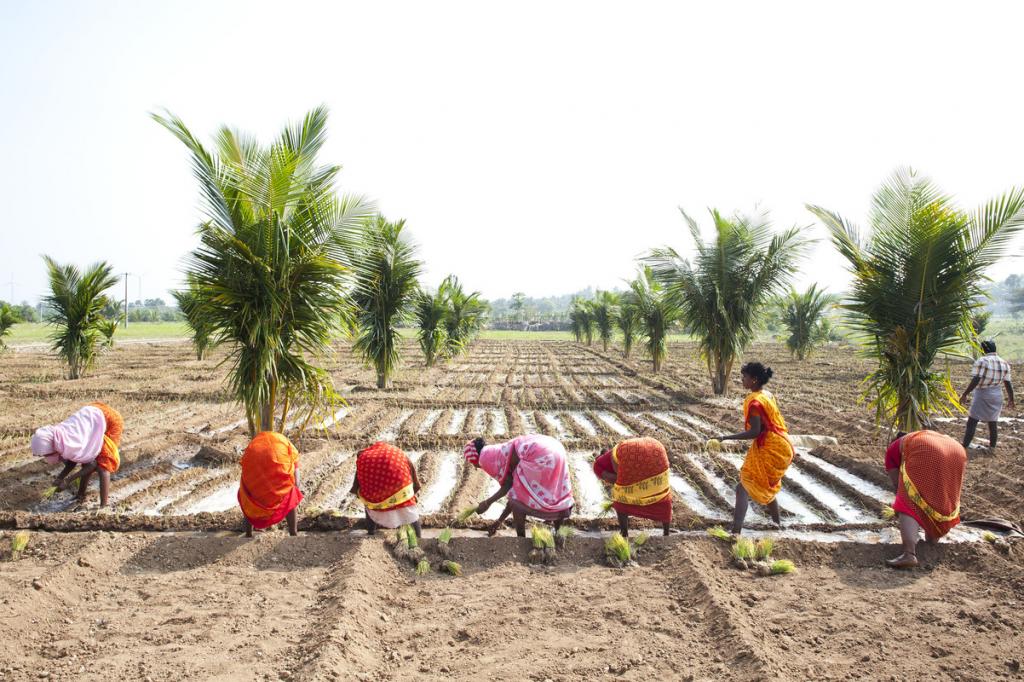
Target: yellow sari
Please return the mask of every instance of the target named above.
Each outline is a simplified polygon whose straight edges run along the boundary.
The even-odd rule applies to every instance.
[[[749,429],[751,416],[760,414],[762,421],[762,434],[752,441],[740,473],[740,481],[752,499],[762,505],[769,504],[782,488],[782,478],[793,460],[794,450],[788,435],[788,431],[774,396],[768,391],[763,389],[751,393],[746,397],[743,407],[745,428]]]

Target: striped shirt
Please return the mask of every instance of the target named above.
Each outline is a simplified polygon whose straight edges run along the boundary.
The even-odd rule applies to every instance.
[[[1004,382],[1010,380],[1011,372],[1010,365],[995,353],[989,353],[982,356],[976,360],[973,367],[972,376],[979,379],[978,387],[982,388],[998,386]]]

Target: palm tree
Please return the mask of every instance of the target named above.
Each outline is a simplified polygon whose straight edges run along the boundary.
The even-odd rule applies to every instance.
[[[757,312],[772,300],[786,282],[807,244],[796,227],[774,235],[766,214],[750,217],[738,215],[728,218],[711,209],[715,237],[710,243],[703,242],[698,224],[683,211],[697,252],[694,264],[684,259],[672,248],[654,249],[645,260],[651,265],[654,275],[667,289],[671,298],[680,307],[684,329],[697,338],[701,355],[706,361],[714,393],[720,395],[726,392],[733,364],[754,337]]]
[[[485,320],[488,306],[481,298],[480,292],[465,293],[462,285],[454,275],[450,275],[441,285],[447,289],[448,304],[444,322],[446,341],[446,356],[452,357],[467,350],[469,344],[477,335]]]
[[[57,328],[51,335],[54,350],[67,366],[69,379],[78,379],[95,363],[97,343],[100,336],[98,325],[103,319],[102,313],[109,300],[103,293],[117,283],[112,266],[104,262],[93,264],[84,273],[72,265],[61,265],[48,256],[43,256],[48,272],[51,293],[43,299],[44,306],[50,309],[49,323]]]
[[[829,229],[834,245],[848,261],[855,280],[844,305],[848,323],[862,335],[866,354],[877,362],[879,367],[866,378],[865,396],[875,410],[877,421],[904,431],[914,431],[927,424],[932,413],[952,414],[960,406],[948,374],[932,369],[939,353],[957,353],[965,340],[971,339],[971,315],[981,304],[985,269],[994,264],[1024,224],[1024,191],[1015,189],[986,203],[972,214],[960,211],[932,182],[909,169],[900,169],[876,191],[868,218],[870,231],[867,235],[835,213],[816,206],[807,206]]]
[[[105,318],[97,322],[96,328],[104,338],[104,345],[108,348],[112,348],[114,345],[114,336],[119,326],[120,321],[116,318]]]
[[[191,152],[193,170],[201,186],[206,220],[197,228],[201,243],[188,257],[186,274],[209,324],[212,341],[228,346],[228,380],[233,397],[244,407],[251,432],[275,429],[274,416],[280,412],[279,430],[283,431],[291,405],[302,408],[307,420],[332,408],[339,400],[328,372],[320,364],[352,315],[347,264],[360,239],[363,221],[372,214],[372,207],[361,198],[337,197],[333,183],[341,167],[317,164],[317,156],[326,139],[327,110],[322,106],[309,112],[299,124],[287,127],[270,145],[262,145],[248,135],[223,127],[217,132],[214,151],[207,150],[177,117],[154,115],[154,119],[176,136]]]
[[[426,366],[431,367],[435,364],[436,360],[444,354],[446,345],[446,329],[444,323],[448,308],[448,294],[447,287],[442,285],[434,295],[422,289],[414,296],[413,307],[413,315],[416,321],[418,341],[423,352]]]
[[[13,325],[21,321],[15,310],[8,304],[4,302],[0,302],[0,350],[8,348],[2,338],[10,333]]]
[[[404,219],[394,223],[388,222],[381,214],[366,222],[365,246],[354,260],[355,288],[354,292],[356,336],[354,350],[376,369],[377,387],[381,389],[387,388],[400,359],[401,337],[396,325],[406,316],[413,301],[422,264],[414,258],[415,248],[402,234],[405,224]]]
[[[638,332],[640,320],[637,308],[630,303],[631,299],[628,295],[620,296],[620,304],[616,310],[615,319],[615,323],[623,334],[624,355],[627,359],[630,356],[634,340]]]
[[[203,361],[208,351],[215,345],[212,336],[214,330],[209,317],[202,305],[202,297],[198,294],[195,284],[190,282],[188,289],[171,292],[185,318],[185,321],[191,332],[193,345],[195,349],[197,360]]]
[[[816,344],[825,340],[823,336],[822,316],[826,308],[837,303],[839,298],[816,288],[816,284],[812,284],[807,290],[801,293],[791,288],[787,294],[778,300],[782,321],[789,333],[786,344],[791,353],[802,361],[810,354]]]
[[[581,343],[585,340],[588,345],[592,344],[593,326],[593,320],[589,306],[589,302],[578,297],[574,297],[570,309],[569,316],[571,327],[577,343]]]
[[[680,312],[664,287],[654,277],[650,267],[644,267],[635,279],[629,283],[629,290],[623,295],[623,303],[635,310],[639,328],[639,335],[644,339],[646,352],[651,359],[654,372],[659,372],[667,355],[667,338],[672,327],[679,318]]]
[[[598,336],[602,343],[603,351],[607,352],[609,342],[612,340],[619,299],[617,295],[612,292],[598,291],[591,303],[591,311]]]

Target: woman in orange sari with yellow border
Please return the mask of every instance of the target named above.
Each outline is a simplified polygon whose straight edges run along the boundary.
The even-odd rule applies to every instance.
[[[669,535],[672,516],[672,497],[669,485],[669,462],[665,446],[655,438],[644,437],[622,440],[613,449],[605,451],[593,461],[593,469],[596,475],[611,487],[612,508],[617,512],[621,535],[628,536],[629,516],[649,519],[661,523],[664,536]]]
[[[764,386],[774,374],[771,369],[758,362],[750,362],[741,367],[742,386],[750,391],[744,402],[743,408],[746,431],[729,435],[720,436],[718,440],[752,440],[744,463],[739,473],[739,483],[736,488],[736,500],[732,530],[733,534],[740,535],[750,499],[766,507],[775,524],[781,527],[780,513],[776,497],[782,486],[782,478],[792,462],[795,452],[788,435],[788,430],[775,398]]]

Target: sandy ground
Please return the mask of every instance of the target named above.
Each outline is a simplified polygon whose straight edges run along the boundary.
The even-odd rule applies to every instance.
[[[708,458],[703,473],[689,457],[705,437],[740,428],[739,396],[714,397],[691,345],[673,346],[665,371],[655,376],[643,360],[565,343],[479,342],[468,355],[429,371],[418,364],[410,347],[408,363],[390,391],[375,391],[372,374],[341,349],[330,369],[350,408],[331,429],[298,436],[306,493],[300,538],[290,538],[278,530],[244,541],[229,489],[237,480],[237,457],[246,440],[238,410],[224,393],[218,357],[197,361],[186,344],[127,344],[104,356],[90,377],[69,383],[51,358],[30,351],[0,356],[0,554],[4,556],[14,528],[32,528],[30,546],[17,562],[0,560],[0,679],[305,680],[478,679],[512,680],[645,679],[938,679],[983,680],[1020,677],[1024,587],[1019,570],[1024,546],[1015,541],[1007,551],[981,542],[921,548],[924,570],[898,574],[880,566],[892,546],[783,540],[775,555],[797,561],[798,575],[762,579],[730,567],[726,548],[699,531],[714,522],[676,499],[676,527],[690,532],[653,540],[637,567],[623,570],[605,567],[599,538],[577,536],[552,570],[528,566],[524,541],[472,532],[454,542],[464,577],[419,577],[393,560],[381,541],[351,530],[357,509],[344,493],[353,472],[352,452],[373,438],[387,433],[408,452],[417,452],[425,484],[441,484],[447,456],[481,430],[493,439],[533,430],[565,437],[571,451],[591,452],[620,438],[606,416],[632,432],[656,435],[668,444],[674,472],[689,481],[712,514],[728,511],[720,489],[736,480],[727,457]],[[881,486],[882,435],[858,400],[859,382],[870,367],[847,349],[830,349],[804,363],[793,362],[777,345],[755,345],[746,358],[772,363],[777,376],[772,384],[793,433],[834,435],[839,443],[813,450],[823,461]],[[115,405],[127,416],[123,466],[113,484],[114,510],[72,510],[67,499],[44,504],[38,498],[53,472],[26,453],[31,430],[97,398]],[[1024,422],[1008,421],[997,452],[971,451],[962,515],[1024,519]],[[844,497],[866,523],[841,523],[818,490],[786,485],[824,523],[790,525],[799,532],[886,528],[877,515],[882,503],[809,466],[811,480]],[[426,525],[437,529],[484,493],[487,478],[460,463]],[[582,529],[608,528],[610,521],[578,515],[573,522]],[[951,365],[956,384],[966,383],[967,364]],[[691,421],[669,425],[655,416],[666,412]],[[961,419],[940,426],[954,436],[963,430]],[[581,415],[592,431],[574,422]]]
[[[513,538],[457,538],[452,545],[466,573],[459,579],[434,574],[420,579],[393,558],[380,539],[352,533],[312,533],[293,538],[273,531],[248,542],[233,534],[37,533],[19,561],[0,563],[0,680],[214,679],[223,680],[434,680],[732,679],[745,680],[830,679],[938,679],[987,680],[1020,677],[1023,618],[1019,546],[1006,555],[985,544],[927,547],[924,570],[901,574],[879,567],[876,546],[785,542],[774,553],[799,563],[796,575],[763,578],[730,567],[725,545],[699,537],[653,538],[636,568],[614,569],[603,565],[600,539],[573,537],[554,568],[528,566],[526,541]],[[423,543],[433,557],[432,541]]]

